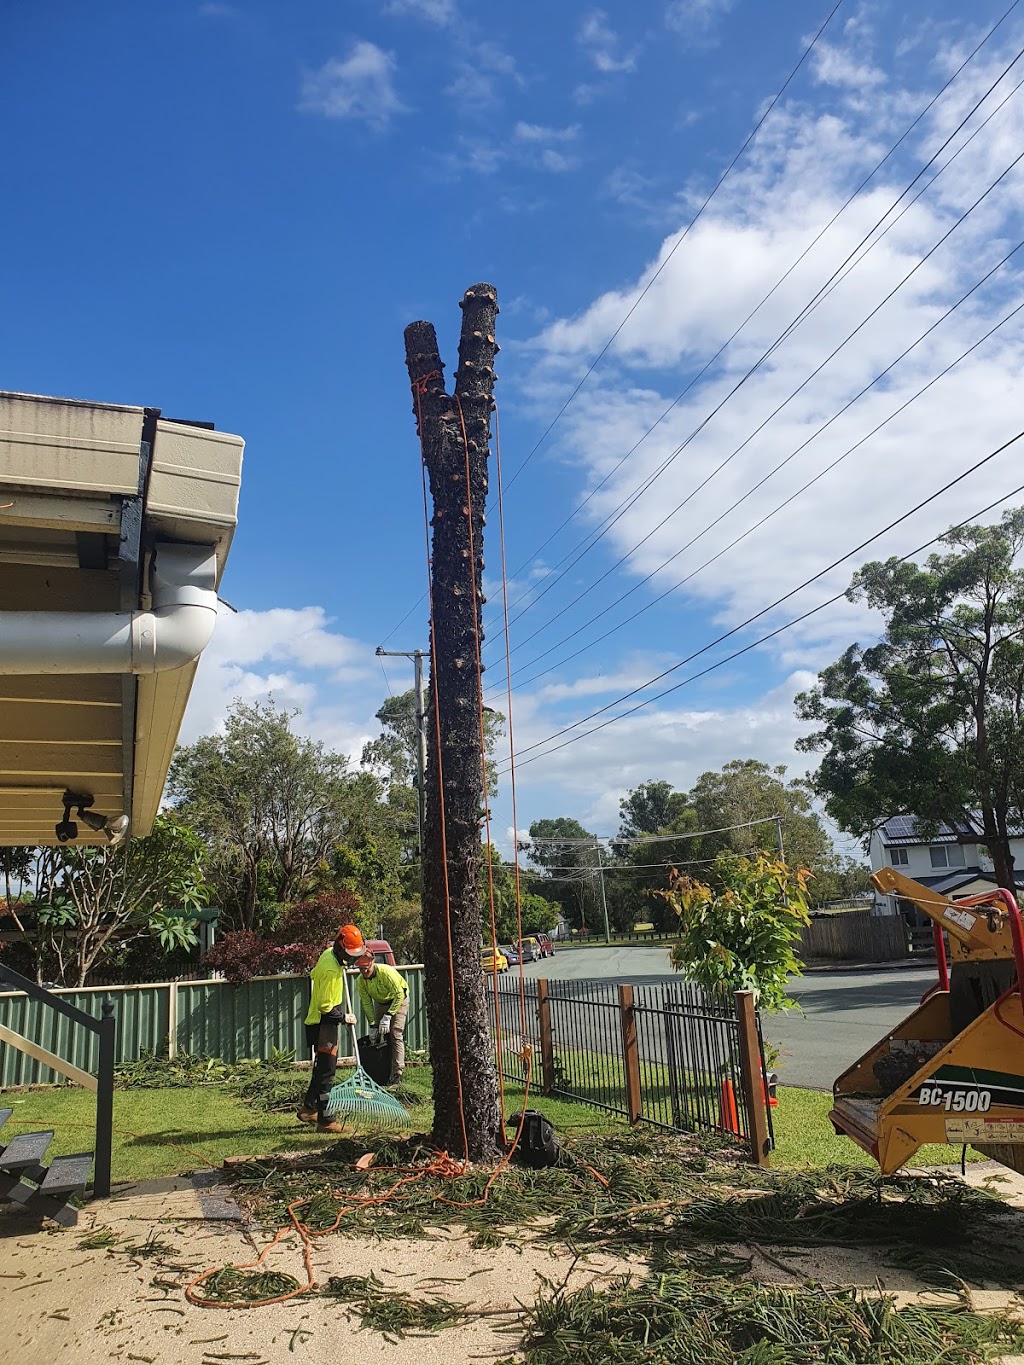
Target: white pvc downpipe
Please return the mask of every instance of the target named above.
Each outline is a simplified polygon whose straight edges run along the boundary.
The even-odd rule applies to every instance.
[[[157,544],[152,575],[152,610],[147,612],[103,612],[0,611],[0,674],[146,674],[181,668],[198,658],[211,639],[217,616],[216,555],[212,546]]]

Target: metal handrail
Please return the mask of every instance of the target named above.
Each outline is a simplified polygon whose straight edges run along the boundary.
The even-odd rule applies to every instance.
[[[65,1002],[48,990],[29,980],[5,964],[0,963],[0,978],[12,984],[15,988],[97,1035],[99,1047],[96,1100],[96,1140],[94,1157],[93,1196],[99,1198],[109,1197],[111,1185],[115,1035],[114,1001],[108,997],[102,1003],[99,1019]]]

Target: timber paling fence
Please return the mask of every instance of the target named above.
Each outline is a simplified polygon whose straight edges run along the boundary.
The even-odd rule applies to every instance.
[[[183,980],[127,986],[104,986],[58,989],[50,992],[72,1007],[100,1020],[106,998],[114,1002],[115,1035],[114,1063],[135,1061],[145,1052],[172,1057],[184,1053],[215,1057],[231,1064],[247,1058],[269,1059],[275,1049],[293,1053],[298,1060],[308,1060],[303,1022],[309,1003],[309,975],[278,975],[234,985],[221,979]],[[19,991],[0,992],[0,1026],[34,1042],[82,1070],[95,1072],[99,1064],[99,1036]],[[63,1083],[63,1077],[25,1053],[0,1041],[0,1087]],[[405,1037],[409,1051],[425,1051],[428,1045],[422,965],[400,967],[410,987],[410,1005]],[[353,1002],[361,1034],[368,1026],[357,994]]]
[[[492,1030],[501,1033],[500,1066],[505,1078],[522,1083],[527,1073],[521,1054],[523,1041],[531,1045],[531,1087],[534,1091],[586,1103],[623,1116],[633,1123],[644,1122],[671,1131],[725,1134],[742,1142],[759,1163],[766,1163],[775,1142],[768,1103],[760,1023],[749,991],[725,1001],[714,1000],[695,985],[681,981],[634,985],[597,980],[525,980],[522,999],[518,981],[510,976],[492,997]]]

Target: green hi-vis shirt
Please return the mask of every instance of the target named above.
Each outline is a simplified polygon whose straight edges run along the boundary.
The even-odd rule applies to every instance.
[[[334,953],[332,948],[328,948],[321,955],[311,972],[311,983],[312,987],[310,1005],[305,1020],[306,1024],[319,1024],[323,1015],[330,1012],[342,1004],[344,999],[343,982],[343,969]]]
[[[397,970],[385,964],[377,963],[372,976],[368,979],[360,975],[357,986],[365,1010],[372,1023],[375,1017],[375,1003],[383,1003],[386,1007],[386,1013],[393,1014],[398,1011],[408,996],[408,983]]]

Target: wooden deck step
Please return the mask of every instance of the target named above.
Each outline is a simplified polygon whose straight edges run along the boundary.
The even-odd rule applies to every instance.
[[[83,1191],[89,1179],[93,1161],[93,1154],[89,1152],[57,1157],[53,1160],[39,1189],[41,1194],[56,1197],[61,1197]]]
[[[45,1155],[53,1139],[54,1131],[41,1131],[34,1133],[20,1134],[14,1137],[10,1143],[0,1154],[0,1170],[13,1173],[37,1166]]]

